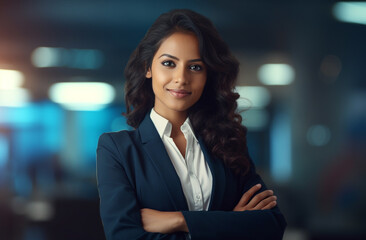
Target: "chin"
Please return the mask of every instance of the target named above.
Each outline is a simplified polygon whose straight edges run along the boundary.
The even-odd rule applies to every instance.
[[[178,112],[184,112],[188,110],[191,106],[181,106],[173,105],[175,106],[171,106],[170,109],[171,109]]]

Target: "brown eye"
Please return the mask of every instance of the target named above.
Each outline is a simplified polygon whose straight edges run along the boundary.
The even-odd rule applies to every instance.
[[[201,71],[202,69],[203,68],[199,65],[193,65],[189,66],[189,69],[195,71]]]
[[[161,65],[168,67],[174,67],[175,65],[173,61],[165,61],[161,63],[163,64]]]

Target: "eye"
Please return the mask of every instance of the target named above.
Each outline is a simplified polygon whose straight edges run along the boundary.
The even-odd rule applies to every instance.
[[[202,66],[198,65],[193,65],[189,66],[189,69],[193,71],[201,71],[202,70]]]
[[[163,66],[170,67],[174,67],[175,65],[176,64],[172,61],[168,60],[167,61],[163,61],[162,64]]]

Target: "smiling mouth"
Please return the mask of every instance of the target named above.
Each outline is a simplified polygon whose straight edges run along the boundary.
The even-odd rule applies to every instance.
[[[178,90],[172,89],[168,89],[169,93],[173,96],[177,98],[182,98],[187,96],[191,94],[191,92],[184,90]]]

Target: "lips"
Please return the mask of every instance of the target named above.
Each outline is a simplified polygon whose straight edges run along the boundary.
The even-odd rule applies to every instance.
[[[186,90],[176,89],[168,89],[169,93],[173,96],[177,98],[182,98],[187,96],[191,94],[192,93]]]

